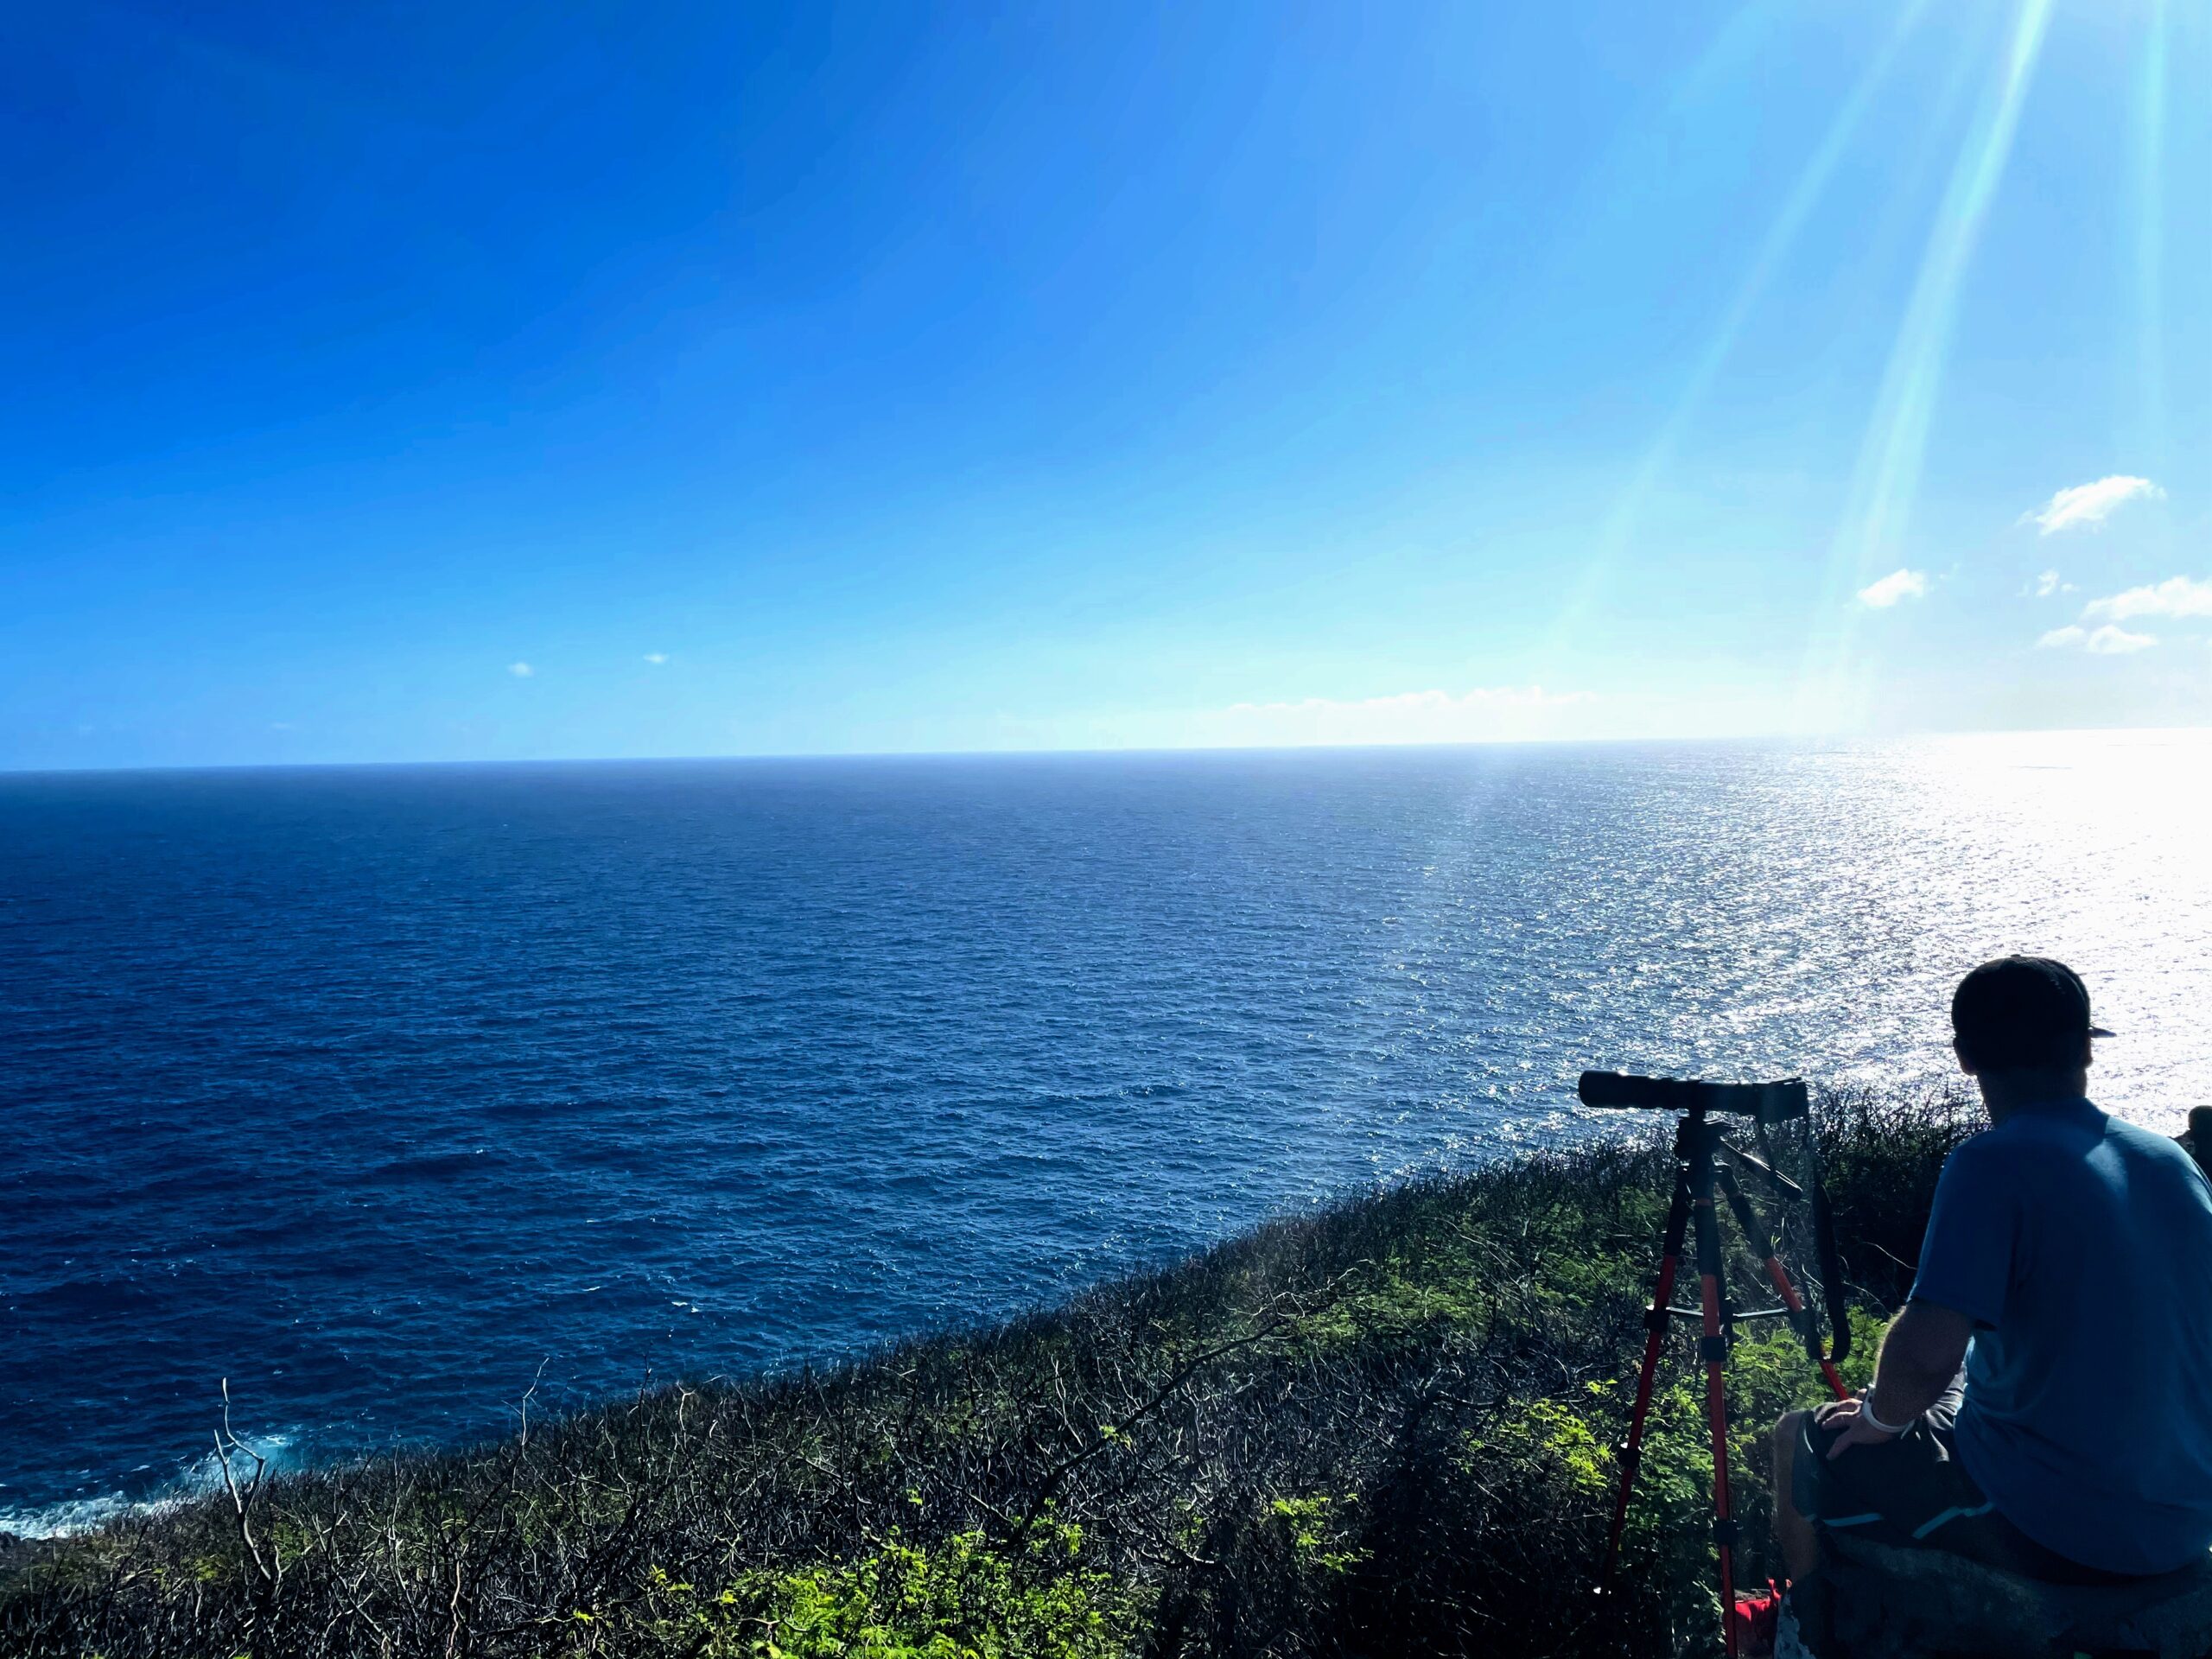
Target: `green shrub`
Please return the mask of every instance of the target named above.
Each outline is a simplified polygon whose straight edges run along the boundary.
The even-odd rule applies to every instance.
[[[632,1611],[573,1612],[573,1623],[594,1629],[585,1640],[609,1651],[683,1654],[702,1659],[1116,1659],[1130,1653],[1141,1630],[1141,1599],[1105,1572],[1083,1565],[1081,1529],[1047,1523],[1034,1529],[1025,1549],[999,1550],[980,1531],[957,1534],[932,1547],[893,1535],[855,1560],[793,1569],[758,1569],[711,1592],[655,1567]]]
[[[1666,1347],[1616,1595],[1594,1598],[1673,1162],[1658,1133],[1385,1190],[1263,1228],[1210,1252],[1002,1327],[906,1344],[865,1363],[733,1384],[672,1388],[540,1425],[525,1440],[307,1471],[273,1479],[241,1522],[223,1496],[133,1517],[0,1571],[0,1655],[60,1659],[335,1659],[360,1653],[448,1653],[475,1659],[1096,1659],[1262,1656],[1707,1654],[1716,1650],[1707,1432],[1692,1331],[1681,1325]],[[1903,1294],[1941,1158],[1974,1122],[1952,1103],[1857,1097],[1825,1103],[1816,1122],[1857,1308],[1853,1380],[1869,1369],[1881,1310]],[[1821,1380],[1786,1328],[1748,1324],[1729,1359],[1730,1452],[1743,1584],[1770,1573],[1766,1430],[1783,1409],[1821,1398]],[[1771,1290],[1731,1245],[1732,1287],[1744,1306],[1770,1300]],[[1802,1217],[1783,1230],[1783,1255],[1802,1267]]]

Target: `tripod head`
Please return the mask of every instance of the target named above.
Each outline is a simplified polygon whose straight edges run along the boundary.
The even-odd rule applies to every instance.
[[[1585,1071],[1580,1076],[1577,1096],[1585,1105],[1604,1109],[1671,1110],[1694,1114],[1721,1113],[1748,1116],[1761,1127],[1806,1116],[1809,1110],[1808,1090],[1801,1077],[1764,1083],[1726,1084],[1694,1079],[1674,1079],[1599,1071]]]
[[[1794,1289],[1784,1293],[1790,1319],[1805,1340],[1808,1354],[1834,1377],[1833,1363],[1847,1357],[1852,1344],[1846,1294],[1831,1207],[1819,1173],[1818,1135],[1808,1134],[1803,1149],[1806,1179],[1802,1186],[1783,1174],[1766,1133],[1770,1126],[1810,1117],[1809,1090],[1802,1077],[1742,1084],[1659,1077],[1592,1070],[1580,1072],[1577,1093],[1584,1104],[1605,1109],[1663,1110],[1680,1113],[1674,1148],[1685,1180],[1708,1205],[1715,1195],[1724,1197],[1779,1290],[1783,1276],[1766,1230],[1719,1160],[1720,1154],[1757,1173],[1784,1202],[1806,1201],[1809,1206],[1821,1290],[1833,1335],[1833,1350],[1823,1351],[1812,1312],[1800,1307]],[[1710,1113],[1749,1119],[1763,1160],[1731,1143]]]

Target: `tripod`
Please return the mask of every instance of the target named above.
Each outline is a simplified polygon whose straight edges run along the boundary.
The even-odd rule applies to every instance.
[[[1786,1196],[1804,1196],[1804,1190],[1764,1160],[1729,1143],[1708,1110],[1737,1110],[1752,1116],[1764,1151],[1766,1123],[1807,1111],[1804,1084],[1719,1085],[1585,1073],[1581,1096],[1591,1105],[1656,1106],[1681,1111],[1675,1139],[1675,1179],[1662,1239],[1662,1258],[1651,1306],[1645,1317],[1647,1337],[1627,1438],[1619,1449],[1621,1476],[1600,1581],[1610,1587],[1624,1529],[1662,1344],[1674,1319],[1700,1320],[1699,1354],[1706,1373],[1706,1404],[1713,1466],[1713,1523],[1726,1654],[1737,1655],[1732,1556],[1738,1534],[1730,1507],[1725,1361],[1737,1323],[1781,1317],[1790,1322],[1838,1400],[1848,1396],[1834,1363],[1848,1353],[1848,1326],[1840,1313],[1832,1237],[1816,1176],[1812,1184],[1815,1226],[1835,1342],[1834,1355],[1822,1352],[1815,1316],[1802,1300],[1777,1255],[1771,1237],[1720,1154],[1758,1171]],[[1724,1280],[1718,1205],[1724,1200],[1732,1212],[1751,1256],[1782,1299],[1778,1306],[1751,1310],[1735,1308]],[[1693,1229],[1700,1306],[1679,1307],[1671,1302],[1685,1237]]]

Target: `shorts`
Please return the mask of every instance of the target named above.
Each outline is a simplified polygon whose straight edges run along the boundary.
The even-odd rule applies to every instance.
[[[1933,1406],[1893,1441],[1851,1448],[1831,1463],[1826,1455],[1841,1428],[1822,1429],[1808,1413],[1794,1453],[1793,1494],[1799,1512],[1826,1529],[1891,1546],[1938,1549],[2046,1583],[2076,1584],[2132,1583],[2133,1579],[2075,1563],[2033,1541],[1999,1513],[1956,1458],[1953,1428],[1965,1389],[1962,1373]]]

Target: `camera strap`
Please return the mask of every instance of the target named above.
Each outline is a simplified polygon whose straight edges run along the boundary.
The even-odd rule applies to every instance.
[[[1816,1362],[1841,1363],[1850,1353],[1852,1332],[1832,1211],[1820,1166],[1817,1129],[1808,1123],[1806,1139],[1806,1175],[1814,1231],[1817,1268],[1832,1338],[1830,1351],[1821,1355],[1817,1332],[1808,1329],[1807,1335],[1808,1351]]]

